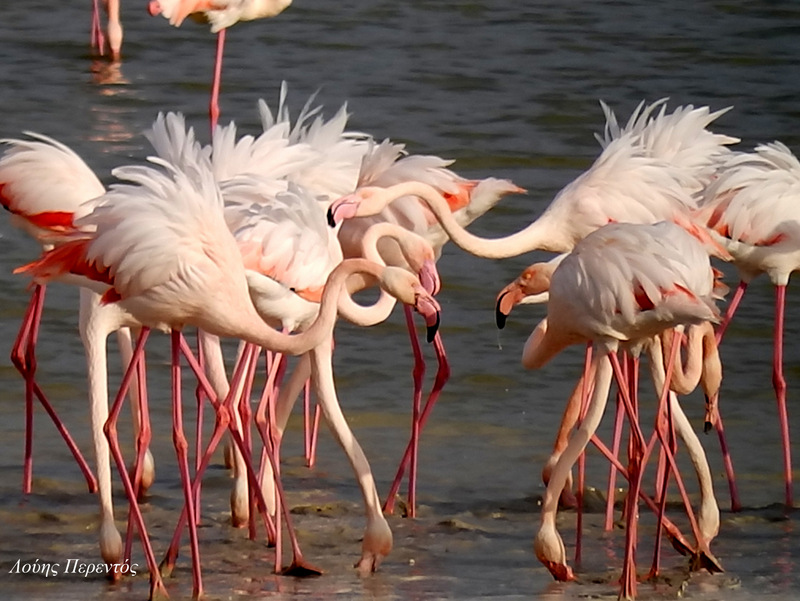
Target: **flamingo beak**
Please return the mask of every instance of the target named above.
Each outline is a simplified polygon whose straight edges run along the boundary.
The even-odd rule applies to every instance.
[[[429,259],[424,262],[418,274],[419,280],[426,291],[434,297],[441,290],[441,281],[434,261]]]
[[[440,323],[440,316],[441,308],[438,302],[426,292],[422,292],[417,295],[415,309],[424,317],[427,328],[427,342],[432,342],[437,334]]]
[[[503,329],[506,324],[507,318],[514,306],[524,299],[525,293],[516,280],[501,290],[497,297],[495,312],[496,324],[499,329]]]
[[[331,228],[335,228],[337,224],[346,219],[355,217],[359,204],[354,195],[348,195],[338,199],[331,204],[327,212],[327,218],[328,224]]]

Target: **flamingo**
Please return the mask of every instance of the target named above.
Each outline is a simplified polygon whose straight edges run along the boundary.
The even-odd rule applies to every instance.
[[[463,227],[487,211],[505,195],[525,191],[508,180],[489,178],[481,180],[469,180],[458,175],[448,167],[454,162],[436,156],[407,154],[404,145],[385,140],[378,144],[370,140],[368,152],[364,155],[358,180],[358,187],[369,186],[387,187],[400,182],[421,181],[431,185],[445,197],[454,217]],[[409,469],[407,516],[414,518],[416,508],[416,472],[419,434],[450,374],[450,368],[441,336],[435,337],[434,344],[438,367],[433,386],[425,403],[421,404],[422,382],[425,366],[410,314],[406,311],[406,319],[415,359],[411,436],[384,505],[384,512],[393,513],[396,495],[403,478],[405,470]],[[344,221],[338,234],[345,257],[360,256],[359,241],[368,229],[380,223],[397,224],[425,238],[430,244],[438,258],[448,238],[424,203],[412,195],[397,199],[375,216]],[[383,252],[389,264],[397,264],[398,259],[385,244]]]
[[[94,211],[75,224],[84,230],[75,240],[45,254],[43,259],[20,270],[46,281],[67,272],[97,280],[107,287],[102,297],[104,302],[118,302],[147,326],[170,327],[177,348],[179,330],[189,324],[214,335],[235,338],[282,352],[300,355],[329,339],[336,299],[347,277],[355,271],[366,271],[402,301],[418,306],[432,326],[438,323],[438,307],[413,275],[402,269],[382,268],[367,261],[346,262],[332,272],[325,290],[318,320],[303,333],[287,337],[262,321],[250,299],[245,270],[238,247],[225,222],[221,194],[210,170],[200,163],[187,173],[162,161],[166,174],[150,166],[116,168],[113,176],[132,183],[114,185]],[[196,534],[192,535],[193,499],[181,430],[179,405],[176,399],[174,433],[179,458],[193,552],[193,594],[197,598],[202,592]],[[151,577],[151,594],[165,593],[129,479],[121,472],[143,542]],[[227,424],[225,420],[217,425],[195,479],[197,483]],[[335,413],[326,402],[322,407],[330,423],[336,421]],[[387,553],[386,540],[370,540],[368,544],[381,543],[380,553]],[[115,438],[113,424],[105,429],[110,438]],[[344,442],[354,444],[352,437]]]
[[[151,0],[148,5],[150,16],[163,15],[172,26],[179,27],[188,16],[211,24],[211,32],[217,34],[217,44],[211,95],[209,109],[211,132],[216,128],[220,112],[219,103],[219,93],[221,81],[222,60],[227,28],[238,22],[275,17],[289,7],[292,0]]]
[[[730,491],[732,511],[738,511],[741,507],[731,459],[718,413],[718,402],[721,379],[721,365],[716,341],[709,339],[709,327],[693,327],[689,329],[689,346],[685,370],[680,362],[675,368],[670,385],[671,389],[679,394],[685,395],[694,390],[699,383],[703,388],[706,399],[706,419],[704,429],[706,433],[713,427],[717,428]],[[496,299],[496,320],[498,328],[502,329],[511,310],[518,304],[532,304],[547,303],[549,296],[550,280],[555,269],[567,255],[561,254],[546,262],[535,263],[526,268],[518,277],[499,292]],[[552,468],[568,442],[568,434],[578,419],[580,391],[584,382],[580,379],[568,401],[551,455],[543,468],[542,477],[545,484],[549,481]],[[607,497],[609,501],[607,506],[606,529],[610,530],[612,525],[613,493],[615,486],[615,468],[612,464],[610,470]],[[570,474],[561,497],[562,504],[570,508],[578,502],[572,493],[572,478]],[[727,292],[727,287],[717,281],[715,285],[715,293],[721,300]],[[614,427],[614,454],[618,449],[620,427]],[[621,426],[621,415],[618,405],[617,425]]]
[[[617,350],[621,342],[629,344],[648,339],[668,328],[684,324],[718,320],[720,316],[712,295],[714,277],[707,251],[682,229],[668,222],[653,225],[611,224],[586,237],[552,274],[547,316],[530,337],[523,352],[523,365],[531,370],[540,368],[567,346],[589,340],[593,342],[594,387],[585,417],[556,464],[545,494],[542,510],[542,522],[534,544],[537,556],[558,579],[570,579],[574,576],[566,561],[564,546],[555,527],[557,501],[570,469],[595,431],[604,410]],[[634,456],[629,475],[631,484],[625,559],[620,598],[635,598],[636,579],[634,562],[636,503],[644,458]],[[640,429],[636,429],[639,449],[643,452],[646,446]],[[630,405],[628,409],[632,429],[638,426]],[[619,383],[627,400],[626,387]]]
[[[752,153],[738,153],[730,157],[720,170],[717,180],[708,186],[697,216],[713,230],[731,254],[740,276],[740,283],[726,311],[725,317],[716,334],[717,342],[721,340],[751,280],[761,273],[766,273],[775,288],[775,314],[772,379],[778,408],[783,454],[785,493],[784,501],[787,508],[793,507],[792,463],[785,379],[783,373],[783,337],[786,288],[792,272],[800,267],[800,215],[796,207],[800,191],[800,163],[788,147],[780,142],[758,145]]]
[[[703,557],[710,557],[709,542],[718,533],[719,513],[713,493],[710,472],[706,458],[699,441],[689,426],[681,407],[674,396],[675,392],[682,395],[690,394],[700,383],[705,393],[707,406],[706,431],[710,429],[716,416],[717,403],[722,376],[722,368],[717,346],[713,338],[713,329],[707,321],[688,328],[687,358],[685,362],[676,361],[670,382],[670,408],[679,434],[686,445],[696,470],[701,491],[701,509],[698,530]],[[509,313],[516,304],[546,303],[549,299],[550,282],[554,271],[568,254],[561,254],[546,262],[535,263],[524,270],[521,275],[499,292],[496,301],[497,326],[502,329]],[[543,482],[547,485],[554,467],[569,442],[569,433],[579,420],[581,394],[584,378],[580,378],[567,403],[554,445],[553,452],[544,466],[542,474]],[[666,365],[661,365],[661,338],[665,340],[667,357],[671,355],[672,330],[668,330],[647,345],[653,379],[657,392],[664,387]],[[570,472],[560,498],[561,504],[568,507],[581,506],[572,492],[572,477]],[[612,464],[609,478],[606,529],[610,531],[615,483],[615,468]],[[732,499],[738,503],[738,495],[727,449],[723,445],[723,454],[728,473]],[[714,291],[716,298],[722,299],[728,288],[716,280]],[[618,453],[620,427],[615,427],[613,454]],[[617,421],[622,417],[618,406]],[[587,377],[591,379],[594,372],[588,372]]]
[[[451,214],[447,200],[434,188],[421,182],[405,182],[383,189],[368,185],[334,202],[329,209],[329,222],[334,224],[344,219],[377,214],[398,197],[413,195],[424,201],[448,236],[457,246],[477,256],[494,259],[507,258],[535,250],[559,253],[570,252],[577,242],[596,229],[610,223],[653,223],[665,220],[674,221],[691,230],[700,230],[688,212],[698,206],[695,197],[713,177],[716,167],[731,151],[726,147],[739,139],[708,131],[705,127],[729,109],[712,112],[707,108],[680,107],[666,115],[663,99],[646,107],[641,103],[624,128],[620,128],[613,114],[605,107],[607,120],[602,152],[590,168],[558,193],[542,215],[525,228],[509,236],[491,240],[475,236],[466,231]]]
[[[99,5],[101,0],[93,0],[93,5],[91,31],[91,44],[92,50],[97,52],[100,56],[104,56],[106,51],[105,43],[107,37],[108,45],[109,55],[112,62],[118,62],[121,57],[121,49],[123,38],[123,30],[121,23],[119,14],[120,8],[120,0],[102,0],[107,17],[106,32],[104,35],[101,22],[100,9]]]

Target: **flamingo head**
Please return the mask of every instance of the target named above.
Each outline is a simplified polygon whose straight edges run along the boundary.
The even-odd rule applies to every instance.
[[[414,307],[417,312],[424,317],[427,328],[427,342],[432,342],[438,330],[440,319],[441,306],[425,288],[414,274],[402,268],[389,266],[385,268],[380,277],[380,286],[404,304]]]
[[[381,202],[380,195],[386,191],[383,188],[371,186],[365,186],[348,195],[342,197],[333,202],[329,207],[327,215],[328,223],[330,227],[335,227],[344,220],[355,217],[375,215],[381,211],[386,204]]]

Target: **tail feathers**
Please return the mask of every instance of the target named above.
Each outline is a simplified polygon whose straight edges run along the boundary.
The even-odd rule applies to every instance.
[[[18,274],[27,274],[37,280],[45,282],[66,274],[82,276],[88,279],[106,284],[113,287],[114,281],[108,267],[99,265],[87,259],[87,251],[90,239],[78,239],[66,242],[44,253],[39,259],[15,269],[13,273]],[[119,295],[115,293],[110,296],[106,302],[112,302],[119,299]]]

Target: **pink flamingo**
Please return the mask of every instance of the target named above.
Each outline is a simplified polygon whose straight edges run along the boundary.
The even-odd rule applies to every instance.
[[[547,318],[530,337],[523,352],[523,366],[533,369],[539,369],[566,346],[591,339],[596,349],[592,361],[595,370],[594,387],[585,417],[555,466],[543,502],[541,526],[535,541],[536,555],[558,579],[572,579],[572,571],[566,563],[565,549],[555,526],[557,501],[570,469],[592,436],[604,411],[619,342],[636,343],[676,325],[718,320],[719,315],[712,296],[714,278],[706,251],[682,229],[667,222],[654,225],[611,224],[586,237],[552,274]],[[645,463],[647,446],[630,405],[626,386],[620,382],[640,454],[634,454],[629,471],[630,489],[625,559],[620,598],[633,599],[636,593],[635,559],[637,506],[642,467]]]
[[[133,183],[116,185],[103,197],[101,206],[75,224],[91,231],[45,255],[42,260],[23,269],[39,279],[49,279],[69,272],[99,280],[108,287],[102,298],[106,302],[118,302],[145,324],[171,327],[177,352],[180,328],[191,324],[213,335],[232,337],[285,353],[302,354],[329,339],[337,299],[345,281],[354,271],[367,271],[394,295],[424,311],[431,323],[438,323],[438,306],[422,289],[417,279],[405,270],[379,267],[367,261],[348,261],[332,272],[325,290],[318,320],[303,333],[292,336],[281,334],[264,323],[251,302],[240,251],[223,218],[222,197],[209,169],[197,164],[190,176],[165,164],[168,174],[147,166],[115,169],[114,176]],[[226,426],[231,399],[222,404],[218,423],[194,482],[190,482],[180,418],[180,407],[178,399],[174,400],[174,434],[181,472],[193,553],[193,596],[202,594],[197,537],[193,534],[194,510],[193,491]],[[151,594],[165,594],[130,480],[120,469],[143,543],[151,576]],[[333,422],[337,417],[327,404],[322,405],[328,419]],[[108,437],[115,439],[114,423],[106,425]],[[296,563],[303,560],[293,537]],[[241,452],[246,452],[239,438],[235,437]],[[285,518],[289,516],[283,503]]]
[[[290,5],[292,0],[150,0],[148,10],[152,16],[162,14],[172,26],[179,27],[187,16],[211,24],[211,32],[217,34],[217,45],[209,113],[212,133],[216,126],[220,115],[219,102],[219,93],[221,81],[222,60],[227,28],[240,21],[246,21],[277,16]]]
[[[99,179],[80,157],[66,146],[45,136],[30,134],[31,140],[4,140],[10,147],[0,159],[0,178],[3,182],[3,194],[15,223],[20,223],[48,249],[69,239],[73,220],[90,211],[94,200],[105,192]],[[108,397],[106,339],[112,332],[116,332],[124,367],[128,365],[132,351],[130,327],[138,328],[141,324],[116,305],[101,306],[97,293],[81,287],[79,328],[86,355],[89,401],[97,474],[97,483],[92,475],[89,488],[99,489],[100,519],[100,553],[107,564],[118,564],[122,558],[122,541],[115,525],[112,496],[109,448],[102,429],[108,414]],[[135,469],[139,470],[137,489],[142,496],[154,480],[154,462],[148,447],[149,426],[138,416],[139,404],[134,402],[132,407],[137,449],[143,454]],[[34,323],[23,324],[14,355],[25,362],[18,363],[26,378],[26,388],[33,388],[47,408],[47,402],[35,382],[34,337],[26,341],[22,333],[35,331],[38,325]],[[30,481],[32,432],[27,429],[25,483],[29,491]],[[136,379],[131,386],[131,399],[138,398],[141,389]],[[44,285],[35,284],[33,299],[42,299]],[[41,314],[40,304],[34,313]],[[69,443],[68,434],[63,430],[65,437]]]
[[[93,0],[93,5],[91,31],[91,46],[92,50],[97,52],[100,56],[104,56],[106,52],[106,37],[108,42],[109,55],[112,62],[118,62],[121,57],[121,49],[123,38],[123,30],[120,19],[120,0],[102,0],[107,17],[106,34],[104,34],[102,26],[99,5],[101,0]]]
[[[800,163],[785,144],[775,142],[757,146],[753,153],[739,153],[731,157],[720,170],[718,177],[706,190],[698,217],[718,234],[722,242],[730,252],[740,276],[740,283],[726,311],[725,317],[716,334],[717,342],[721,340],[751,280],[761,273],[766,273],[775,288],[775,318],[772,380],[778,407],[783,454],[785,491],[785,505],[790,509],[793,505],[792,465],[785,379],[783,373],[783,338],[786,289],[791,273],[800,267],[800,251],[797,244],[800,239],[800,213],[797,208],[800,191]]]
[[[670,390],[685,395],[693,391],[699,383],[705,392],[707,405],[706,432],[716,417],[716,408],[722,376],[722,368],[716,343],[713,338],[713,327],[707,322],[689,327],[686,361],[675,362],[670,383]],[[701,491],[701,511],[696,530],[703,557],[712,557],[708,545],[719,529],[719,513],[713,493],[710,471],[702,446],[687,421],[681,407],[670,392],[670,408],[679,434],[686,445],[696,470]],[[506,318],[516,304],[545,303],[549,300],[549,291],[552,274],[567,255],[562,254],[547,262],[533,264],[524,270],[521,275],[497,294],[496,311],[498,327],[504,327]],[[542,478],[547,486],[554,467],[569,442],[570,433],[580,420],[581,396],[585,381],[582,376],[568,400],[551,455],[543,469]],[[661,357],[661,338],[666,340],[666,356],[671,356],[672,330],[667,330],[647,345],[656,390],[662,390],[665,379],[664,371],[667,367]],[[580,513],[581,504],[572,492],[572,476],[570,472],[560,498],[561,504],[568,507],[577,506]],[[611,530],[616,467],[612,464],[609,478],[606,529]],[[728,288],[716,281],[714,291],[715,298],[722,299]],[[615,435],[612,453],[618,455],[620,427],[614,428]],[[729,477],[731,498],[738,501],[738,493],[733,478]],[[732,475],[728,454],[723,452],[728,474]],[[590,380],[595,376],[592,370],[586,375]],[[690,508],[688,498],[684,495],[685,504]],[[719,566],[714,560],[706,565]],[[618,404],[617,421],[621,417]],[[657,571],[655,559],[653,573]]]
[[[387,187],[400,182],[419,181],[429,184],[442,194],[458,223],[465,226],[490,209],[505,195],[525,191],[509,181],[493,178],[469,181],[447,168],[454,162],[435,156],[407,154],[403,145],[385,140],[379,144],[371,142],[369,150],[364,156],[358,182],[358,187],[369,186]],[[450,374],[450,370],[441,336],[434,338],[434,348],[439,365],[432,388],[423,406],[421,401],[422,381],[425,370],[424,359],[416,337],[410,313],[406,309],[406,318],[415,359],[411,436],[384,504],[384,511],[392,514],[397,493],[407,468],[409,472],[407,512],[410,518],[415,516],[416,502],[416,478],[419,434]],[[448,239],[425,204],[413,195],[397,199],[375,216],[344,221],[338,234],[345,257],[360,256],[359,241],[368,229],[380,223],[398,224],[423,237],[431,244],[437,258]],[[389,264],[403,264],[396,251],[384,244],[382,251]]]

